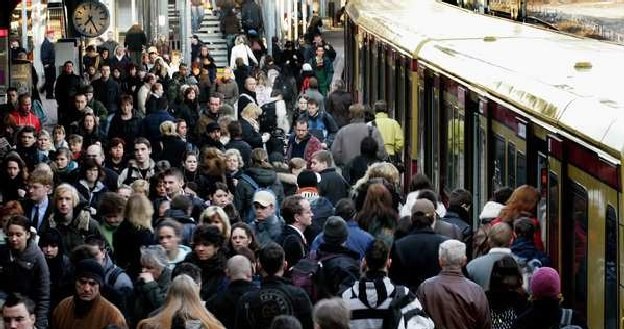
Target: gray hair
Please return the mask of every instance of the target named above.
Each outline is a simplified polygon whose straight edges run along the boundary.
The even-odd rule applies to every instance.
[[[146,265],[151,266],[158,270],[162,270],[168,266],[168,260],[165,249],[159,245],[149,245],[151,246],[141,247],[141,256],[140,261],[142,265]]]
[[[442,267],[459,267],[463,266],[466,259],[466,245],[462,242],[457,240],[451,239],[444,242],[440,244],[439,249],[439,258],[440,262],[445,265]]]
[[[333,298],[320,300],[314,307],[313,316],[314,323],[321,329],[349,329],[350,311],[345,301],[339,297],[335,297]]]

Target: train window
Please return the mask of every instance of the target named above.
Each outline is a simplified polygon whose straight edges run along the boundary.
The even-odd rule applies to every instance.
[[[375,101],[379,99],[379,48],[374,41],[371,45],[372,58],[370,63],[371,71],[371,93],[372,99],[368,102],[371,106]]]
[[[398,65],[398,85],[396,89],[397,93],[396,97],[397,99],[397,107],[395,110],[395,114],[399,122],[403,122],[403,120],[406,110],[406,98],[407,96],[405,92],[406,88],[406,81],[405,77],[406,73],[405,65],[409,65],[407,64],[403,65]],[[409,61],[404,61],[407,63]]]
[[[517,152],[516,162],[516,186],[519,186],[527,183],[527,173],[526,156],[521,152]]]
[[[618,284],[617,265],[618,243],[618,230],[617,215],[615,209],[610,205],[608,205],[606,213],[605,238],[605,299],[604,303],[605,307],[605,328],[617,328],[618,320]]]
[[[386,52],[383,46],[381,46],[377,49],[379,49],[379,67],[380,71],[379,78],[379,99],[388,100],[386,93],[385,94],[386,88],[386,73],[387,75],[386,66],[386,61],[387,59]]]
[[[582,314],[586,315],[587,288],[588,262],[587,258],[588,254],[588,195],[586,190],[581,186],[575,182],[571,182],[569,191],[570,195],[571,214],[571,224],[572,244],[571,248],[572,256],[569,260],[572,264],[571,282],[573,291],[571,296],[567,296],[571,299],[573,308]]]
[[[393,112],[396,120],[398,120],[398,114],[396,101],[395,94],[395,85],[396,77],[397,73],[395,69],[395,59],[390,52],[386,62],[387,66],[386,71],[386,99],[390,107],[394,110]]]
[[[513,143],[509,143],[507,149],[507,157],[508,179],[508,183],[507,181],[508,186],[515,188],[517,186],[516,181],[516,147]]]
[[[497,135],[494,138],[494,154],[493,177],[493,189],[495,190],[502,187],[507,185],[505,180],[506,174],[505,158],[506,144],[505,140],[501,136]]]
[[[446,113],[448,122],[447,131],[447,160],[446,183],[445,188],[452,190],[456,188],[463,188],[464,182],[464,128],[465,124],[464,109],[456,106],[450,98],[450,93],[445,93]]]
[[[550,171],[548,179],[548,221],[547,232],[548,236],[547,241],[547,250],[551,259],[554,268],[559,268],[559,234],[560,230],[559,213],[559,179],[556,173]]]

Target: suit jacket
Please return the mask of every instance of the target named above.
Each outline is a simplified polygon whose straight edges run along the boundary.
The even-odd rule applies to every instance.
[[[41,223],[37,223],[37,232],[39,232],[41,227],[48,227],[49,225],[48,219],[53,212],[55,208],[53,200],[48,196],[48,204],[44,214],[41,218]],[[32,220],[35,202],[29,199],[25,199],[20,202],[24,211],[24,216]],[[35,225],[35,223],[32,224]]]
[[[285,225],[283,229],[282,235],[280,240],[283,248],[285,252],[285,259],[287,262],[287,266],[290,268],[295,265],[298,261],[306,256],[308,252],[308,246],[301,235],[293,226],[289,225]]]

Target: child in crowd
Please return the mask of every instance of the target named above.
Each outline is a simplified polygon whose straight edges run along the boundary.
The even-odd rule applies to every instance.
[[[80,160],[80,159],[82,152],[83,140],[82,136],[75,134],[73,134],[68,137],[69,150],[70,149],[72,153],[71,158],[71,159],[76,161]]]
[[[56,125],[53,130],[52,134],[53,140],[53,145],[55,149],[60,149],[58,148],[64,147],[69,148],[69,145],[65,139],[66,137],[66,133],[63,125]]]

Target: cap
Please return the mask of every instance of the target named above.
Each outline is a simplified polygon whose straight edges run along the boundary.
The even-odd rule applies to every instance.
[[[153,53],[158,54],[157,48],[154,46],[150,46],[147,51],[148,55],[149,54]]]
[[[411,212],[412,214],[421,213],[427,215],[433,216],[435,213],[435,208],[433,204],[430,200],[426,199],[418,199],[414,201]]]
[[[221,129],[220,125],[216,122],[210,122],[206,127],[206,131],[207,133],[211,133],[217,130],[219,130]]]
[[[267,206],[275,205],[275,199],[274,195],[270,192],[265,190],[257,191],[254,195],[253,201],[254,203],[258,203],[264,207],[269,207]]]
[[[305,71],[312,71],[312,68],[310,64],[308,63],[304,63],[306,64],[303,64],[302,70]]]
[[[81,261],[76,265],[75,274],[76,279],[83,277],[94,279],[100,286],[103,286],[105,273],[103,267],[96,261],[92,259],[86,259]]]
[[[531,278],[530,286],[531,292],[533,299],[553,298],[559,298],[560,292],[560,278],[558,273],[555,269],[548,267],[543,267],[536,270],[533,274]]]
[[[343,218],[336,216],[330,216],[325,223],[323,229],[323,239],[325,243],[331,244],[335,244],[340,245],[346,241],[348,237],[348,230],[347,225]]]

